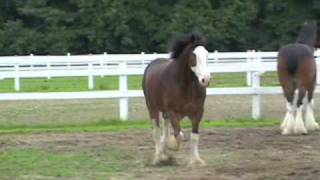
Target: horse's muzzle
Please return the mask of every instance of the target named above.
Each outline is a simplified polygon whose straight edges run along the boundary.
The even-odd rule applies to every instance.
[[[209,75],[208,77],[204,77],[199,80],[201,81],[199,81],[202,86],[208,87],[210,84],[211,78]]]

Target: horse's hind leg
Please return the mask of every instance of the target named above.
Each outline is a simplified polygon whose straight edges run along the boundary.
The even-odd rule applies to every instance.
[[[155,144],[155,154],[153,162],[154,165],[160,164],[162,162],[168,160],[168,158],[166,154],[165,153],[165,146],[164,139],[161,133],[160,120],[161,122],[161,113],[158,111],[153,111],[155,112],[151,113],[151,117],[153,122],[153,137]]]
[[[313,100],[313,96],[315,85],[315,81],[314,84],[308,88],[307,99],[305,102],[305,125],[307,130],[312,131],[319,129],[319,125],[315,120],[313,111],[313,107],[314,103]]]
[[[168,116],[168,114],[164,113],[163,114],[163,140],[165,143],[165,148],[166,148],[168,143],[171,130],[170,127],[170,120]]]
[[[170,135],[167,142],[167,146],[169,149],[178,151],[180,147],[181,142],[183,138],[183,133],[182,135],[181,130],[180,121],[182,118],[179,114],[174,112],[170,112],[169,114],[168,112],[168,120],[170,120],[173,130],[173,135]]]
[[[279,79],[281,83],[284,92],[284,96],[285,96],[287,101],[286,105],[287,111],[283,121],[280,127],[281,130],[283,135],[287,135],[295,133],[294,132],[294,121],[295,123],[294,114],[294,110],[295,110],[293,105],[295,90],[295,84],[293,78],[288,75],[284,75],[286,76],[280,76]]]
[[[303,99],[305,98],[306,92],[306,88],[305,90],[304,86],[300,86],[298,90],[299,90],[298,97],[296,105],[297,110],[296,111],[296,115],[294,127],[294,134],[300,135],[301,134],[307,134],[307,131],[304,124],[303,119]]]

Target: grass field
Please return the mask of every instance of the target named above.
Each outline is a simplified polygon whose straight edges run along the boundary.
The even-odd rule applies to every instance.
[[[32,79],[21,79],[21,92],[50,92],[73,91],[88,91],[87,77],[65,77],[63,78],[54,78],[48,79],[44,78],[40,79],[36,78]],[[246,86],[246,73],[218,73],[213,75],[213,80],[210,87],[239,87]],[[113,90],[118,89],[118,76],[99,77],[95,77],[95,90]],[[262,77],[262,86],[273,86],[278,85],[278,81],[275,73],[268,72],[270,73],[265,73]],[[12,79],[5,79],[0,81],[0,92],[14,92],[14,83]],[[129,76],[128,81],[128,85],[129,89],[141,89],[142,76]]]

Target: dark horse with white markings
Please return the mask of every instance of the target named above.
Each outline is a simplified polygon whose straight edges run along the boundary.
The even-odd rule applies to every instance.
[[[283,90],[284,95],[287,101],[287,112],[283,121],[280,127],[283,135],[298,134],[305,134],[309,131],[319,129],[319,125],[315,120],[313,113],[313,95],[316,83],[316,74],[317,76],[316,63],[314,57],[314,48],[320,47],[320,30],[315,21],[305,23],[297,39],[296,43],[286,45],[279,50],[278,57],[278,63],[277,67],[279,80]],[[303,106],[305,109],[305,115],[303,118]],[[297,97],[295,97],[295,91],[298,90]],[[305,123],[303,120],[305,117]]]
[[[155,143],[155,155],[153,163],[158,164],[168,160],[167,148],[178,150],[182,139],[180,120],[186,116],[190,118],[192,122],[191,145],[191,159],[190,166],[205,165],[204,161],[200,158],[198,150],[199,132],[199,124],[202,118],[204,107],[204,103],[206,96],[206,88],[209,84],[210,80],[210,74],[207,69],[207,60],[208,52],[205,47],[206,43],[205,38],[198,33],[191,33],[178,38],[175,42],[171,50],[171,57],[167,59],[156,59],[149,64],[144,73],[143,82],[143,89],[147,107],[149,111],[149,115],[153,122],[153,136]],[[161,133],[161,124],[162,116],[164,120],[163,127],[163,133]],[[173,129],[173,136],[170,136],[170,123]]]

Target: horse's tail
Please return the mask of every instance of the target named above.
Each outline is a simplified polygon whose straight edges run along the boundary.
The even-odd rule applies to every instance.
[[[298,59],[294,57],[290,56],[290,53],[286,59],[288,67],[288,69],[287,69],[289,73],[289,74],[293,75],[296,74],[298,67]]]
[[[295,45],[294,44],[290,44],[283,47],[279,50],[278,57],[278,63],[284,64],[282,66],[282,71],[287,71],[289,75],[293,76],[296,74],[298,67],[298,62],[299,56],[296,51]]]

